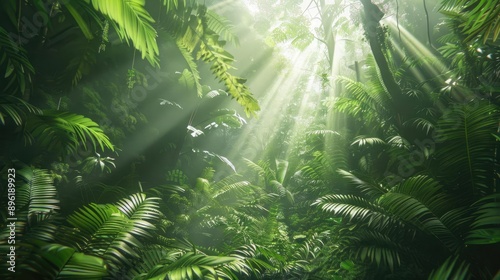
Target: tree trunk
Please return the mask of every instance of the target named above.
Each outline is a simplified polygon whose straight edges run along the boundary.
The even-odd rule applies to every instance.
[[[360,0],[364,7],[364,14],[362,19],[365,32],[375,60],[379,69],[382,81],[393,101],[393,107],[396,113],[399,117],[398,123],[401,124],[404,118],[403,116],[408,114],[410,108],[410,104],[403,94],[401,89],[393,76],[382,48],[385,37],[384,31],[379,21],[381,20],[384,14],[378,7],[369,0]]]

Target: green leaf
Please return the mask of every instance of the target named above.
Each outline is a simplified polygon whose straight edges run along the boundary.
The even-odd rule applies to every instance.
[[[83,0],[89,3],[91,3],[94,8],[107,16],[118,25],[113,25],[121,39],[125,39],[127,43],[131,40],[135,48],[141,52],[143,60],[145,57],[152,65],[157,66],[159,65],[158,58],[159,51],[156,39],[157,34],[155,29],[153,27],[154,20],[145,8],[145,0],[109,0],[105,1],[97,0]]]

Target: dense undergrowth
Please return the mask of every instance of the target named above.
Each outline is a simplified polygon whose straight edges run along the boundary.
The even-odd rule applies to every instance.
[[[272,108],[260,106],[247,84],[262,70],[262,61],[252,62],[247,72],[235,69],[239,40],[232,32],[232,22],[209,8],[212,1],[147,1],[136,0],[22,1],[10,0],[0,3],[0,73],[0,121],[1,227],[2,279],[458,279],[493,279],[498,276],[500,251],[499,133],[500,49],[497,38],[500,31],[500,1],[442,0],[439,9],[449,33],[430,45],[428,52],[412,52],[411,42],[384,24],[381,8],[392,9],[391,3],[362,0],[348,4],[341,1],[310,1],[318,9],[321,25],[314,32],[302,27],[305,19],[290,9],[282,13],[290,17],[269,34],[257,34],[258,24],[250,33],[252,44],[239,46],[247,50],[259,48],[266,58],[284,41],[303,51],[317,38],[326,53],[318,80],[317,104],[306,116],[300,115],[304,86],[287,95],[295,102]],[[362,54],[362,68],[356,60],[353,75],[334,75],[336,34],[358,24],[368,52]],[[264,135],[242,131],[263,129],[250,123],[265,110],[282,110],[283,120]],[[359,17],[352,22],[341,12],[350,5]],[[242,147],[238,158],[228,158],[229,148]],[[289,1],[289,7],[298,7],[298,1]],[[241,107],[226,102],[231,98]],[[244,7],[227,3],[228,7]]]

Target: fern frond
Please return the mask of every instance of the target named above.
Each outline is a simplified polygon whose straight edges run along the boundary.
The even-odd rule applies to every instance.
[[[191,55],[192,50],[191,50],[184,44],[182,40],[177,40],[176,43],[180,52],[182,55],[188,66],[189,70],[183,70],[188,71],[190,75],[190,79],[185,79],[186,82],[180,84],[185,84],[187,88],[195,88],[198,96],[202,97],[203,93],[201,84],[200,82],[201,78],[196,63],[192,54]],[[181,77],[188,75],[183,72]]]
[[[233,26],[232,26],[230,21],[222,16],[210,10],[208,10],[206,14],[207,21],[207,25],[208,29],[212,31],[222,37],[226,41],[230,42],[237,46],[239,45],[238,37],[235,36],[232,31]]]
[[[222,48],[222,44],[218,39],[217,35],[207,35],[203,36],[199,46],[200,47],[197,54],[197,59],[201,59],[207,63],[211,64],[210,68],[212,72],[219,80],[219,81],[224,83],[229,93],[238,103],[244,107],[247,116],[255,115],[260,108],[256,99],[252,95],[248,87],[244,84],[246,80],[229,73],[229,69],[234,68],[230,65],[234,60],[233,56]]]

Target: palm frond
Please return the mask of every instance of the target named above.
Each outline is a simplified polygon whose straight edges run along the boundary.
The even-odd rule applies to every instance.
[[[67,230],[62,232],[65,236],[62,240],[82,252],[101,257],[105,260],[111,274],[116,275],[121,270],[132,265],[140,259],[139,251],[143,246],[142,240],[152,237],[152,233],[155,229],[154,223],[159,219],[160,213],[157,198],[148,198],[143,194],[134,194],[128,198],[124,199],[117,203],[117,206],[111,205],[105,205],[91,204],[80,209],[68,217],[67,220],[77,231]]]
[[[412,223],[425,232],[437,238],[445,246],[451,251],[455,251],[460,247],[462,242],[458,236],[453,232],[441,221],[440,217],[446,213],[452,206],[447,200],[447,196],[442,192],[442,188],[439,183],[432,179],[424,176],[416,176],[410,178],[396,186],[394,190],[381,196],[378,201],[379,205],[383,207],[398,218],[406,222]]]
[[[349,172],[345,170],[339,169],[337,172],[344,178],[361,190],[361,194],[362,193],[369,197],[373,199],[378,198],[382,195],[388,192],[389,190],[381,184],[377,184],[376,182],[370,182],[362,179],[358,176],[352,172]]]
[[[77,24],[87,40],[93,40],[94,36],[90,27],[86,20],[84,20],[85,15],[83,15],[80,11],[84,10],[86,14],[90,14],[93,18],[98,19],[98,17],[94,10],[90,8],[87,1],[66,1],[62,3],[71,15]]]
[[[244,195],[248,193],[249,189],[251,189],[251,185],[250,182],[246,181],[240,181],[234,183],[228,184],[221,187],[214,188],[214,193],[212,196],[212,198],[220,200],[236,200],[240,195]]]
[[[479,36],[486,42],[490,38],[494,41],[496,41],[500,33],[500,0],[494,0],[489,1],[479,0],[468,1],[464,0],[446,0],[441,3],[440,11],[449,15],[451,13],[460,13],[464,19],[461,25],[462,31],[467,36],[465,41],[470,41]]]
[[[399,246],[398,242],[394,241],[392,237],[387,235],[379,231],[365,230],[361,230],[351,235],[345,237],[345,241],[350,248],[351,256],[362,261],[368,261],[375,264],[380,268],[389,268],[391,272],[397,267],[401,265],[401,255],[404,250]]]
[[[151,232],[155,230],[156,228],[154,224],[159,220],[160,215],[159,206],[159,202],[160,198],[154,197],[148,197],[143,193],[132,194],[129,198],[125,198],[116,203],[117,208],[128,217],[129,221],[132,225],[133,229],[133,233],[135,233],[140,236],[144,236],[149,237]]]
[[[463,261],[459,261],[459,257],[449,257],[441,266],[432,272],[429,276],[428,280],[452,279],[470,279],[471,275],[470,276],[469,269],[470,265]]]
[[[26,89],[30,84],[35,71],[29,60],[25,49],[18,45],[4,28],[0,26],[0,57],[1,75],[2,79],[6,79],[5,87],[1,90],[13,93],[19,92],[24,93]]]
[[[147,275],[147,279],[162,279],[167,278],[171,280],[180,280],[203,279],[211,279],[210,277],[225,279],[236,279],[223,272],[221,268],[228,263],[241,261],[234,257],[216,256],[210,256],[202,254],[197,254],[188,252],[170,264],[159,267],[153,270]]]
[[[500,243],[500,222],[498,218],[500,215],[500,194],[492,194],[477,201],[474,206],[478,206],[478,210],[473,213],[474,218],[471,226],[471,230],[466,238],[466,244],[474,245],[487,244],[495,244]]]
[[[223,82],[232,98],[233,98],[244,107],[247,116],[254,115],[260,108],[256,99],[254,98],[249,89],[245,84],[246,80],[233,75],[229,71],[233,68],[234,57],[224,49],[224,41],[219,40],[219,35],[213,30],[211,30],[208,23],[210,22],[206,6],[199,4],[194,4],[194,1],[189,1],[165,0],[163,5],[166,5],[168,18],[166,27],[170,35],[176,40],[176,44],[185,51],[185,56],[190,53],[195,56],[197,60],[201,60],[210,65],[210,69],[219,82]],[[190,67],[192,78],[195,84],[197,79],[194,67]],[[212,19],[211,24],[220,28],[220,23],[215,25]],[[191,58],[186,58],[186,62],[190,63]],[[198,14],[193,14],[196,9]]]
[[[193,50],[189,49],[183,42],[183,40],[179,39],[175,41],[179,50],[187,64],[188,68],[181,74],[181,78],[179,79],[180,83],[184,85],[190,89],[195,88],[198,96],[201,97],[203,93],[202,91],[202,87],[200,82],[201,78],[198,70],[198,66],[197,66],[193,56],[191,53]]]
[[[260,109],[257,101],[253,96],[248,87],[244,84],[247,80],[233,75],[228,71],[232,68],[231,64],[234,60],[233,56],[222,47],[223,45],[218,39],[217,35],[208,35],[203,36],[200,42],[197,54],[197,59],[201,59],[205,62],[211,64],[210,68],[212,72],[219,80],[219,81],[224,83],[229,93],[238,103],[244,107],[247,116],[255,115]]]
[[[459,186],[461,192],[475,195],[491,193],[494,164],[491,157],[494,153],[496,145],[496,140],[491,134],[496,132],[498,125],[498,112],[496,107],[478,101],[473,105],[459,105],[452,108],[447,112],[443,116],[438,122],[437,139],[443,146],[437,151],[437,155],[442,176],[446,176],[451,175],[447,178],[454,178],[450,185]],[[462,171],[457,176],[456,170]]]
[[[50,279],[93,279],[98,280],[109,275],[103,260],[99,257],[88,255],[78,252],[73,248],[68,247],[58,244],[49,244],[41,242],[36,242],[37,244],[34,251],[25,262],[20,265],[17,277],[25,279],[35,278]]]
[[[6,123],[6,118],[9,117],[13,120],[15,124],[19,126],[23,124],[26,120],[28,115],[31,114],[40,115],[43,111],[25,101],[21,99],[14,96],[6,95],[2,95],[0,98],[0,121],[4,126]]]
[[[27,122],[25,130],[30,133],[30,135],[36,139],[39,145],[50,150],[57,150],[66,147],[66,153],[72,153],[76,151],[78,147],[83,146],[86,150],[89,141],[96,152],[98,145],[104,152],[104,148],[115,150],[109,139],[98,125],[98,124],[83,116],[65,112],[55,111],[45,111],[43,115],[37,116],[32,116]]]
[[[146,58],[151,64],[155,66],[159,65],[158,58],[159,51],[156,39],[156,31],[152,25],[154,20],[145,8],[145,0],[111,0],[107,1],[93,0],[84,0],[88,3],[90,2],[94,8],[115,22],[118,25],[114,25],[118,35],[128,43],[131,41],[136,49],[140,51],[143,59]]]
[[[356,137],[354,142],[350,145],[353,146],[357,146],[361,147],[371,145],[369,146],[380,145],[385,145],[386,143],[385,141],[379,138],[375,137],[368,137],[364,135],[361,135]]]
[[[368,200],[358,196],[350,195],[337,194],[335,195],[327,195],[316,200],[313,205],[318,205],[325,211],[335,215],[344,217],[351,221],[365,222],[377,226],[382,226],[387,224],[391,218],[386,213],[384,208]]]
[[[16,189],[16,208],[20,211],[26,211],[27,216],[25,220],[28,220],[30,216],[40,214],[49,214],[59,209],[59,201],[57,198],[57,190],[53,184],[53,180],[47,171],[38,169],[25,168],[17,171],[17,173],[21,180],[17,180]]]
[[[130,268],[127,274],[131,279],[153,279],[145,277],[149,274],[150,275],[161,266],[171,264],[182,254],[182,250],[174,249],[170,248],[159,245],[149,245],[142,248],[140,253],[141,259],[140,263],[136,264]]]
[[[235,45],[239,45],[238,37],[235,36],[232,31],[233,26],[232,26],[230,21],[222,16],[210,10],[208,10],[206,14],[207,21],[207,25],[208,29],[212,31],[221,36],[224,40],[232,43]]]

